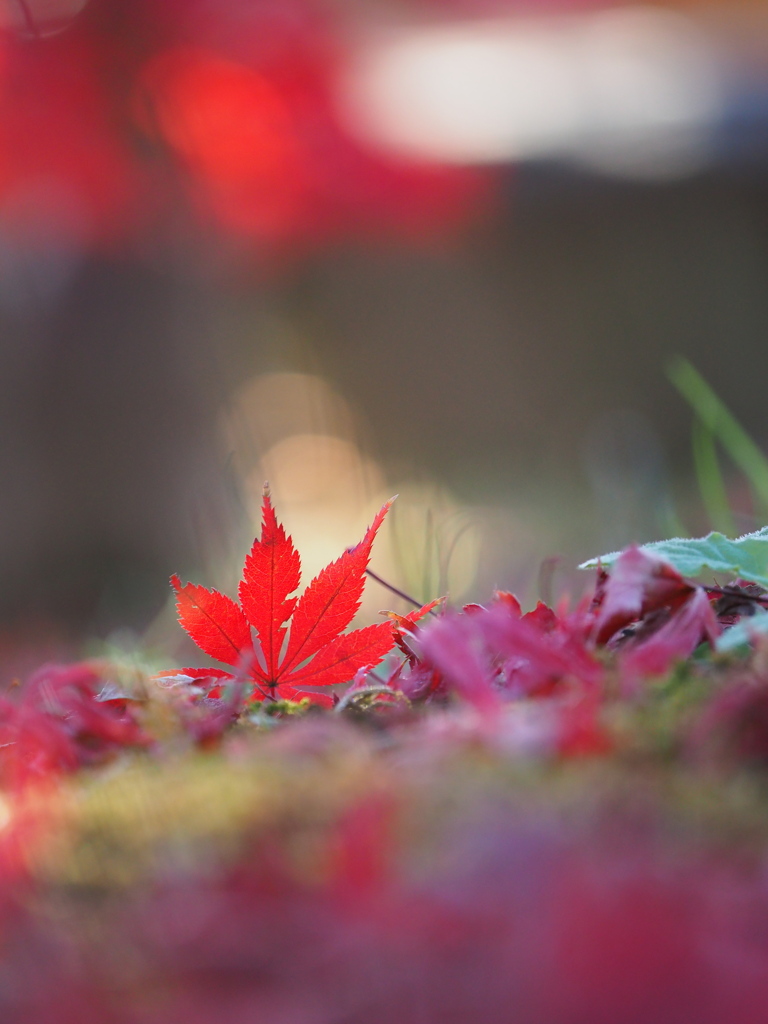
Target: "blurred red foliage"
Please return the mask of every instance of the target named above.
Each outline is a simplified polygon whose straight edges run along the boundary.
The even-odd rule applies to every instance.
[[[150,741],[138,724],[130,707],[131,701],[123,696],[114,696],[104,689],[104,681],[96,665],[80,663],[68,666],[44,665],[22,687],[17,700],[2,696],[0,706],[0,764],[2,782],[15,793],[23,789],[29,784],[54,779],[63,772],[73,771],[83,766],[103,763],[126,747],[147,745]]]
[[[189,223],[233,237],[244,250],[274,257],[296,256],[343,237],[379,236],[420,240],[455,229],[485,206],[489,177],[476,171],[403,163],[367,149],[344,130],[335,110],[334,82],[345,61],[342,25],[312,0],[225,0],[215,5],[202,0],[156,4],[140,0],[94,0],[51,35],[45,35],[46,22],[35,22],[36,4],[27,4],[31,16],[3,34],[0,44],[0,221],[43,243],[51,234],[77,245],[117,246],[164,236],[162,232],[189,234]]]

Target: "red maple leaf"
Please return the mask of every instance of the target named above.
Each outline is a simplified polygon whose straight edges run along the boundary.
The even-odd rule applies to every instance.
[[[301,686],[330,686],[350,681],[359,669],[378,663],[393,646],[393,626],[385,622],[344,633],[359,608],[373,540],[391,504],[390,500],[379,511],[361,542],[324,568],[299,597],[293,596],[300,582],[300,559],[291,539],[276,519],[268,492],[264,490],[262,530],[246,559],[239,589],[239,604],[221,593],[190,583],[183,585],[177,575],[170,580],[176,593],[179,623],[206,654],[237,669],[236,675],[215,669],[183,669],[166,674],[200,679],[210,677],[222,681],[248,676],[254,683],[253,699],[259,701],[267,697],[294,700],[306,696],[314,703],[331,706],[330,696],[301,690]],[[258,637],[252,638],[252,626]]]

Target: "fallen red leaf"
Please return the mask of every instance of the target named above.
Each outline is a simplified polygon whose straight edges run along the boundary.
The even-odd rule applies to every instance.
[[[267,491],[264,493],[262,530],[246,559],[239,591],[240,604],[216,591],[189,583],[183,585],[177,576],[172,577],[180,623],[203,652],[238,669],[235,675],[207,670],[183,670],[194,676],[215,675],[222,680],[248,677],[255,683],[253,699],[273,698],[296,699],[307,696],[315,703],[331,705],[331,697],[295,688],[303,686],[330,686],[350,681],[361,668],[378,663],[393,646],[393,628],[389,621],[344,633],[360,605],[372,543],[392,501],[384,504],[360,543],[323,569],[300,597],[292,596],[300,581],[300,559],[292,541],[277,520]],[[258,640],[251,638],[251,626],[256,630]]]
[[[674,610],[686,601],[694,589],[674,568],[662,559],[635,546],[629,546],[618,558],[609,576],[599,580],[601,595],[596,624],[596,641],[600,644],[607,642],[616,631],[643,617],[650,612],[663,607],[669,607]]]

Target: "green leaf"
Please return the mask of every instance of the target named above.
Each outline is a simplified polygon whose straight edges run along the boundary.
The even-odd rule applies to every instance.
[[[768,587],[768,525],[760,530],[732,540],[717,532],[713,532],[702,538],[685,539],[677,538],[642,545],[642,550],[657,555],[686,577],[696,577],[706,572],[726,574],[743,578]],[[611,566],[622,552],[613,552],[580,564],[579,569],[594,569],[600,564],[605,567]]]
[[[762,609],[756,609],[754,614],[743,618],[733,626],[725,630],[721,636],[716,640],[715,648],[718,653],[728,653],[750,645],[751,641],[759,635],[768,634],[768,612]]]

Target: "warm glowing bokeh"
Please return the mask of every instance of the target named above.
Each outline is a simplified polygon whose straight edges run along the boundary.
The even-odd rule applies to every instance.
[[[163,0],[0,0],[0,541],[0,626],[17,615],[103,634],[126,618],[144,625],[162,605],[170,572],[202,569],[222,587],[257,525],[259,496],[266,477],[313,570],[359,537],[376,506],[397,490],[402,494],[377,548],[380,570],[420,597],[511,583],[535,598],[540,564],[553,551],[574,562],[609,532],[612,546],[655,534],[676,518],[672,479],[690,473],[687,412],[663,380],[664,360],[678,350],[697,363],[760,441],[764,362],[768,138],[768,16],[761,0],[653,2],[608,0]],[[626,427],[635,413],[651,427],[644,448]]]
[[[476,575],[479,536],[477,524],[447,491],[437,485],[388,478],[382,466],[365,453],[356,437],[355,415],[343,398],[321,377],[295,372],[262,375],[242,385],[222,420],[222,443],[237,472],[255,533],[259,526],[263,486],[267,481],[281,517],[302,553],[304,584],[347,547],[358,540],[380,505],[394,493],[400,492],[386,527],[378,537],[373,565],[378,574],[426,601],[440,592],[458,599],[469,589]],[[392,605],[393,597],[370,583],[361,615],[365,616]]]

